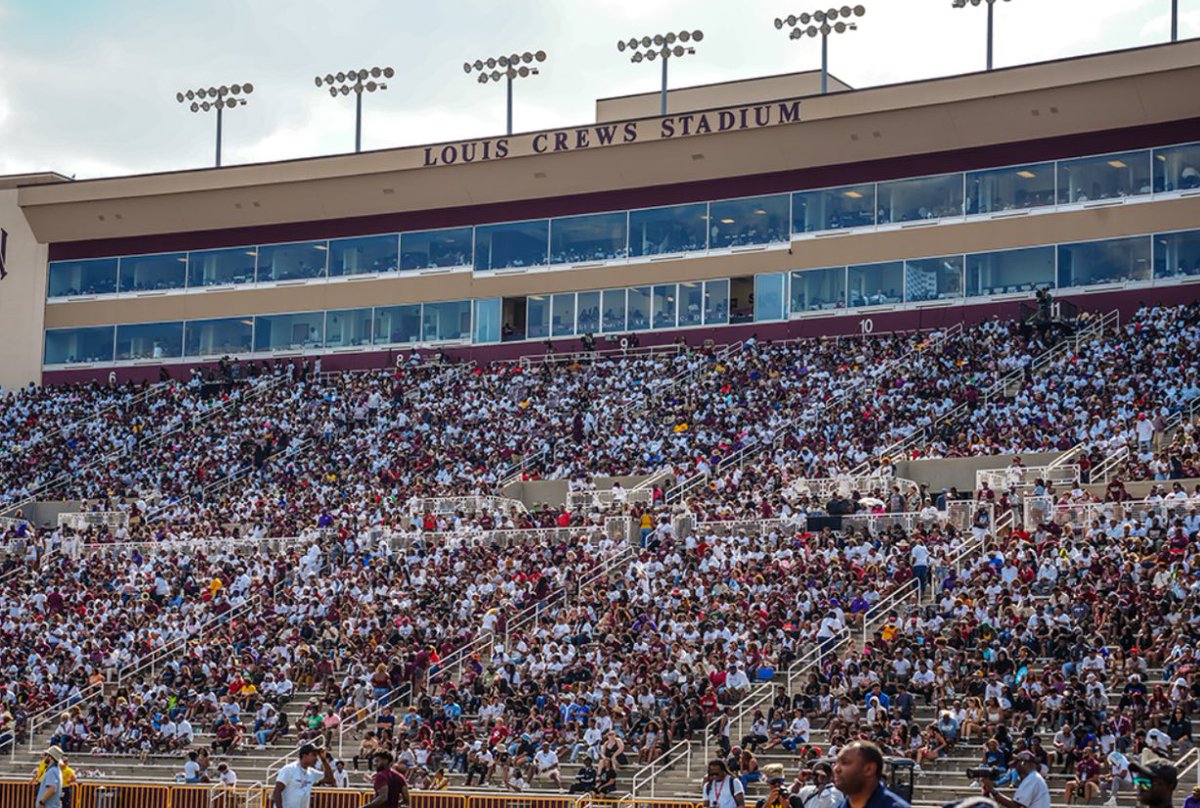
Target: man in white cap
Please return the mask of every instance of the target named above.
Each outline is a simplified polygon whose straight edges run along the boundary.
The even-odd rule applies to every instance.
[[[50,746],[44,754],[46,766],[38,785],[36,797],[36,808],[61,808],[63,788],[63,781],[60,766],[63,756],[61,748],[57,746]]]

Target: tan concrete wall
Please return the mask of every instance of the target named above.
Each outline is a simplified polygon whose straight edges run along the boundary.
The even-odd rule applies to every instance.
[[[928,484],[930,492],[938,493],[944,487],[957,487],[960,492],[974,492],[975,472],[979,470],[1005,468],[1011,463],[1012,455],[1003,454],[990,456],[907,461],[896,464],[896,477]],[[1047,453],[1024,453],[1019,455],[1026,466],[1047,465],[1061,455],[1060,451]]]
[[[796,73],[668,90],[668,115],[789,98],[798,98],[820,94],[820,71]],[[610,98],[598,99],[596,103],[596,122],[615,121],[657,116],[661,109],[661,95],[658,91]],[[828,78],[828,92],[836,92],[853,89],[831,74]]]
[[[0,390],[7,391],[41,379],[42,339],[46,282],[47,248],[36,241],[17,202],[17,189],[0,187],[0,227],[8,232],[7,264],[8,274],[0,283]]]

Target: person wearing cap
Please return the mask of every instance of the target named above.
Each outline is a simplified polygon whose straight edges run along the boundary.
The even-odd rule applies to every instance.
[[[298,749],[298,759],[281,768],[276,777],[271,804],[271,808],[308,808],[312,789],[317,786],[331,787],[335,781],[332,768],[325,749],[306,743]],[[313,766],[319,760],[322,765],[321,770]]]
[[[839,750],[833,768],[833,780],[835,787],[845,796],[838,808],[912,808],[908,802],[887,788],[883,776],[884,757],[879,746],[869,741],[853,741]]]
[[[1172,763],[1161,759],[1154,759],[1147,762],[1131,762],[1129,768],[1132,774],[1138,803],[1149,808],[1171,808],[1173,801],[1173,794],[1178,782],[1178,771]]]
[[[812,782],[799,788],[794,795],[799,799],[800,808],[837,808],[845,798],[841,791],[833,784],[833,767],[829,762],[821,760],[812,765]]]
[[[57,746],[50,746],[44,754],[45,769],[39,781],[35,800],[36,808],[61,808],[63,791],[63,779],[60,767],[63,757],[63,751]]]
[[[1051,802],[1048,785],[1038,770],[1037,757],[1031,752],[1027,750],[1017,754],[1014,759],[1014,767],[1020,779],[1012,798],[996,790],[995,785],[991,780],[985,778],[981,780],[983,795],[993,799],[1002,808],[1050,808]]]
[[[789,794],[785,785],[784,768],[782,764],[769,764],[762,769],[770,790],[767,796],[756,801],[756,808],[802,808],[802,804],[797,796]]]

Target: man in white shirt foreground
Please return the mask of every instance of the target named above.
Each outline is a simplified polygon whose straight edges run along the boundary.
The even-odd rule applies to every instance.
[[[724,761],[719,759],[711,761],[708,765],[708,774],[704,781],[703,794],[703,808],[745,808],[745,789],[739,778],[731,776]]]
[[[272,799],[272,808],[308,808],[310,802],[312,789],[316,786],[331,787],[335,784],[335,777],[325,749],[318,749],[312,744],[305,744],[300,748],[297,760],[283,767],[277,774]],[[319,759],[322,769],[313,767]]]

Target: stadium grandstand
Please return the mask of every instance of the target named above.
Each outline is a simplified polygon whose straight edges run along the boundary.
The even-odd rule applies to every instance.
[[[704,783],[719,760],[747,797],[770,808],[838,808],[853,781],[838,753],[873,742],[895,798],[931,808],[1043,778],[1050,797],[1022,807],[1146,804],[1165,777],[1181,799],[1200,779],[1194,722],[1200,709],[1200,97],[1200,40],[859,90],[809,72],[673,90],[661,115],[658,94],[599,99],[594,124],[316,159],[79,181],[52,174],[0,177],[0,224],[7,233],[0,326],[0,808],[36,804],[40,764],[63,769],[71,808],[267,808],[298,756],[322,768],[313,808],[358,808],[369,803],[379,750],[406,779],[414,808],[728,808]]]

